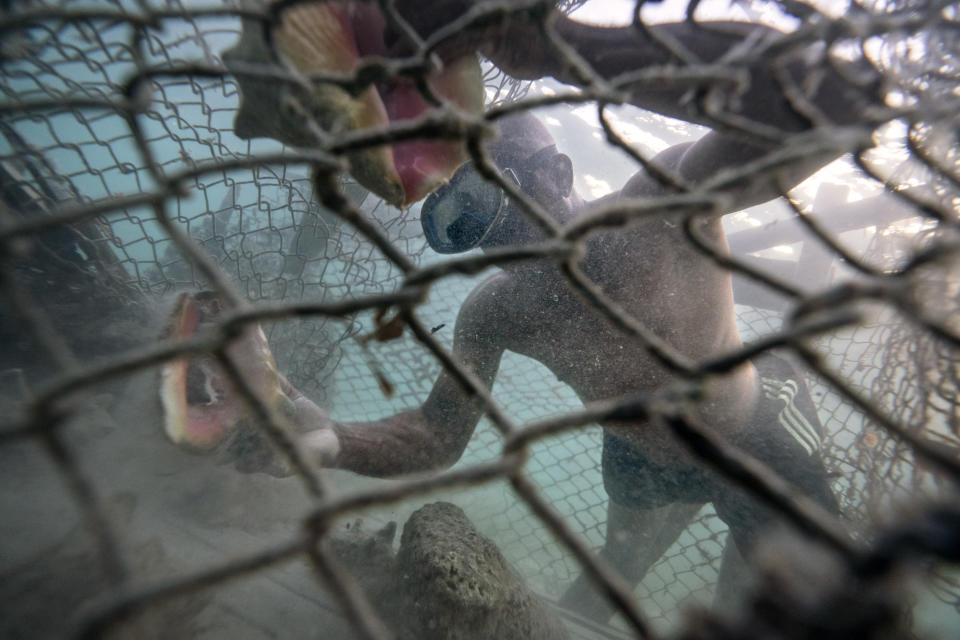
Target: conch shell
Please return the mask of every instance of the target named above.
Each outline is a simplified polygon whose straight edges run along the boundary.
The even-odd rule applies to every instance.
[[[386,126],[391,122],[418,117],[431,109],[411,80],[399,79],[369,87],[355,96],[336,84],[314,83],[309,91],[290,83],[242,73],[243,70],[276,68],[304,76],[321,73],[352,74],[364,56],[387,56],[384,38],[385,20],[374,3],[350,2],[296,4],[282,12],[280,21],[269,35],[274,47],[269,47],[265,23],[251,18],[243,19],[241,39],[222,55],[227,67],[236,73],[242,94],[234,130],[240,138],[270,137],[292,146],[310,147],[317,138],[310,122],[331,133]],[[448,179],[468,157],[462,142],[411,141],[349,153],[347,157],[352,175],[362,185],[398,208],[417,201]],[[427,83],[438,94],[467,112],[480,113],[483,108],[483,82],[477,56],[471,55],[448,63],[443,69],[428,76]]]
[[[193,450],[206,451],[214,449],[230,436],[241,430],[250,430],[253,426],[245,425],[250,410],[215,357],[205,354],[175,359],[161,368],[160,393],[166,435],[173,443]],[[234,340],[228,348],[231,357],[240,367],[244,380],[261,401],[288,416],[292,403],[282,390],[279,375],[265,336],[259,324],[244,328],[242,335]],[[219,296],[214,292],[202,291],[191,294],[182,294],[178,297],[166,333],[168,338],[187,339],[215,321],[222,308]]]

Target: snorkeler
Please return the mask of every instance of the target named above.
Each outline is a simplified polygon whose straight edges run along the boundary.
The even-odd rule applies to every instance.
[[[660,388],[677,379],[638,339],[626,334],[581,299],[552,260],[538,259],[508,263],[473,290],[459,311],[454,332],[453,355],[488,388],[493,385],[503,353],[508,350],[540,361],[588,403]],[[604,485],[610,497],[607,541],[601,553],[635,583],[672,542],[701,505],[712,502],[742,554],[748,557],[759,535],[775,519],[771,511],[697,461],[662,423],[639,420],[606,424],[602,457]],[[580,269],[617,305],[677,351],[695,361],[734,351],[742,345],[736,324],[730,274],[690,244],[680,217],[666,213],[638,218],[628,226],[596,232],[587,239]],[[703,398],[689,409],[693,419],[776,470],[783,478],[830,511],[838,510],[818,453],[820,429],[814,408],[798,377],[783,362],[771,356],[708,380]],[[339,423],[285,382],[305,450],[321,465],[380,477],[448,467],[460,458],[481,416],[481,402],[443,371],[422,406],[370,423]],[[436,251],[447,254],[530,244],[547,238],[517,205],[467,163],[422,204],[421,221],[427,240]],[[485,146],[503,176],[540,205],[560,225],[567,224],[591,208],[573,189],[574,168],[542,124],[528,113],[499,119],[497,136]],[[643,39],[636,29],[589,27],[560,16],[553,27],[604,78],[671,61],[666,49]],[[576,70],[554,56],[537,26],[518,21],[484,32],[466,32],[464,47],[478,48],[510,74],[527,79],[549,76],[576,82]],[[737,134],[713,130],[697,141],[668,148],[653,160],[694,189],[720,174],[764,157],[769,151]],[[700,236],[715,246],[726,247],[720,216],[778,197],[843,151],[830,150],[783,166],[774,177],[726,184],[724,205],[692,221]],[[762,58],[743,66],[751,80],[745,92],[728,103],[738,117],[786,132],[806,131],[810,120],[793,108]],[[702,60],[716,60],[749,37],[756,44],[770,29],[728,22],[709,29],[687,23],[656,28]],[[820,64],[807,94],[821,117],[843,125],[858,121],[865,97]],[[690,121],[710,120],[690,105],[695,93],[689,84],[649,83],[631,86],[631,103]],[[668,195],[677,191],[642,170],[603,202]],[[601,620],[613,613],[599,596],[590,596],[583,578],[575,583],[562,602],[571,608]],[[801,59],[783,68],[799,80],[807,71]],[[421,12],[409,16],[434,19],[443,12]]]
[[[493,383],[503,353],[508,350],[540,361],[587,402],[620,397],[645,389],[657,389],[676,378],[650,354],[641,340],[628,336],[582,300],[555,264],[543,259],[506,264],[471,293],[459,311],[454,332],[453,354],[489,388]],[[606,424],[602,456],[603,483],[610,498],[607,541],[601,554],[633,582],[639,581],[704,503],[712,502],[743,555],[748,556],[759,532],[774,518],[769,510],[698,462],[662,423]],[[682,226],[666,215],[590,237],[581,268],[618,305],[692,359],[732,351],[742,345],[736,327],[729,273],[717,267],[687,242]],[[837,510],[819,455],[820,425],[799,378],[783,360],[770,356],[710,381],[707,396],[692,412],[696,420],[778,471],[782,477],[832,512]],[[302,441],[320,464],[380,477],[446,467],[459,460],[482,414],[481,405],[449,373],[442,373],[422,407],[368,423],[336,423],[294,389],[288,390],[300,410],[297,423],[315,427]],[[547,237],[503,192],[467,164],[422,204],[421,221],[427,240],[436,251],[446,253],[529,244]],[[486,146],[502,173],[563,224],[569,222],[589,208],[572,187],[573,168],[569,157],[558,150],[546,128],[533,115],[521,114],[501,120],[498,137]],[[562,601],[569,608],[598,619],[608,618],[614,611],[581,577]],[[622,194],[632,196],[665,194],[665,188],[643,173],[632,178]],[[685,159],[697,146],[687,143],[666,150],[655,161],[680,172]],[[701,222],[703,233],[722,239],[718,216]]]

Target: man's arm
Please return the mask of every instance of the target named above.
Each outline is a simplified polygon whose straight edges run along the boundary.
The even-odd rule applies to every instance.
[[[741,170],[750,163],[762,160],[769,150],[746,142],[741,137],[713,131],[694,142],[681,143],[670,147],[651,159],[654,165],[679,177],[693,190],[701,188],[724,172]],[[791,189],[837,157],[837,153],[831,149],[796,158],[777,166],[776,170],[746,174],[724,185],[713,185],[712,191],[718,191],[727,196],[726,205],[712,212],[717,216],[745,209],[780,197],[785,189]],[[621,196],[635,198],[664,196],[676,192],[644,170],[640,170],[627,183],[621,192]]]
[[[768,26],[739,22],[688,22],[654,25],[643,30],[635,27],[604,27],[582,24],[556,11],[551,16],[555,33],[599,76],[607,80],[623,79],[626,74],[664,67],[664,77],[622,86],[633,105],[675,118],[714,127],[715,131],[703,137],[670,167],[694,190],[726,170],[738,169],[792,143],[790,135],[811,130],[815,124],[849,125],[868,120],[870,107],[882,104],[879,85],[875,80],[856,84],[828,60],[819,59],[810,42],[796,44],[790,58],[779,58],[759,47],[784,35]],[[568,84],[583,86],[583,80],[550,41],[540,23],[545,18],[534,11],[517,11],[454,33],[439,50],[443,56],[456,56],[478,49],[504,71],[517,78],[534,79],[550,76]],[[776,198],[846,151],[838,141],[836,148],[808,154],[779,167],[775,174],[723,186],[729,205],[717,214],[739,210]],[[467,11],[511,4],[498,0],[437,0],[428,12],[409,0],[396,0],[399,9],[423,35],[435,34]],[[726,85],[717,71],[685,79],[684,69],[708,67],[719,63],[727,73]],[[722,92],[711,101],[718,113],[707,114],[700,100],[715,86]],[[686,51],[691,61],[680,62],[661,41],[674,42],[673,49]],[[759,136],[752,140],[745,131],[761,130],[781,141],[775,144]],[[724,132],[723,121],[737,121],[740,131]],[[530,2],[515,0],[513,7],[530,6]],[[738,78],[739,86],[730,82],[731,73]],[[658,196],[668,191],[654,189]]]
[[[674,49],[686,51],[694,65],[714,65],[735,48],[740,54],[722,62],[726,70],[740,73],[742,94],[735,94],[728,79],[731,100],[722,106],[723,111],[756,123],[789,132],[800,132],[811,125],[788,101],[782,79],[789,77],[792,90],[804,94],[829,122],[848,125],[862,119],[864,107],[878,102],[876,85],[856,86],[825,61],[806,62],[797,54],[780,68],[773,53],[745,54],[740,50],[747,41],[757,45],[782,33],[763,25],[730,21],[670,23],[650,26],[645,30],[632,27],[602,27],[580,23],[556,11],[551,17],[555,32],[599,77],[609,80],[662,65],[673,65],[678,68],[669,82],[662,79],[643,82],[630,87],[629,101],[636,106],[680,119],[710,125],[715,124],[691,98],[691,89],[706,89],[723,79],[682,80],[680,70],[686,63],[677,59],[662,41],[674,43]],[[473,28],[457,29],[439,49],[442,56],[449,59],[478,50],[507,73],[519,79],[555,78],[561,82],[581,86],[583,82],[569,62],[560,55],[541,26],[544,17],[535,10],[519,10],[492,20],[478,21]],[[396,7],[424,38],[431,36],[467,12],[509,4],[499,0],[436,0],[426,12],[421,1],[396,0]],[[530,7],[531,1],[515,0],[515,8]]]
[[[289,392],[297,408],[295,421],[301,431],[300,444],[322,466],[345,469],[369,476],[382,477],[449,467],[460,458],[482,414],[482,401],[467,392],[451,374],[443,370],[423,406],[377,421],[357,423],[341,423],[332,421],[312,402],[291,388]],[[499,325],[491,306],[499,302],[488,294],[495,283],[496,277],[481,285],[466,300],[457,317],[453,350],[454,356],[488,388],[492,385],[503,353],[502,337],[509,329]]]

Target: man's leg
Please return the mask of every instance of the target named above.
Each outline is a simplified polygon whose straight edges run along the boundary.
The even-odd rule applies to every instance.
[[[675,503],[658,508],[641,510],[630,509],[617,504],[611,500],[608,504],[606,541],[599,555],[618,571],[629,584],[635,587],[669,548],[703,505],[697,504]],[[604,595],[600,593],[585,574],[581,574],[566,591],[559,603],[564,608],[599,622],[607,622],[615,612],[615,608]]]
[[[731,530],[726,545],[714,598],[714,608],[721,611],[739,606],[743,596],[750,587],[754,576],[754,569],[751,564],[757,543],[783,522],[771,509],[739,487],[730,487],[721,498],[714,502],[718,514]],[[837,503],[831,491],[826,475],[821,466],[819,470],[822,475],[816,476],[818,463],[805,459],[800,466],[805,468],[799,474],[791,473],[792,469],[776,469],[787,481],[793,484],[811,499],[831,513],[839,513]],[[798,475],[807,481],[804,485],[795,480]]]
[[[771,354],[765,354],[754,361],[761,378],[764,398],[750,426],[733,440],[733,444],[765,464],[775,473],[830,513],[839,514],[839,506],[831,488],[829,477],[819,452],[823,432],[814,403],[801,377],[787,361]],[[715,606],[727,606],[736,601],[751,578],[748,566],[754,546],[771,525],[780,521],[771,510],[743,489],[722,481],[722,489],[714,502],[717,512],[730,528],[727,550],[731,552],[738,550],[740,559],[725,556],[715,598]]]
[[[736,610],[741,605],[743,596],[751,586],[753,576],[750,567],[740,553],[734,541],[732,536],[728,536],[722,555],[721,565],[714,594],[713,607],[715,611],[727,611]]]

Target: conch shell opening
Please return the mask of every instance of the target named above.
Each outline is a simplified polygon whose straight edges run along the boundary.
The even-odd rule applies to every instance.
[[[239,430],[250,414],[248,406],[216,359],[208,353],[175,359],[161,367],[160,394],[165,434],[175,444],[198,451],[211,451]],[[284,410],[290,402],[282,391],[278,372],[264,333],[258,325],[247,326],[228,348],[231,357],[240,367],[246,383],[260,400],[279,410]],[[175,340],[189,338],[216,320],[223,307],[216,292],[202,291],[191,294],[182,294],[178,297],[165,334]]]
[[[325,73],[353,74],[364,57],[388,55],[384,37],[385,20],[374,3],[350,2],[329,2],[316,4],[298,4],[284,11],[272,34],[273,49],[268,46],[262,22],[244,18],[240,41],[222,55],[227,67],[235,71],[242,94],[234,130],[240,138],[270,137],[291,146],[308,147],[316,143],[316,135],[306,117],[329,134],[384,127],[393,122],[417,118],[432,109],[411,80],[397,79],[371,86],[354,96],[336,84],[314,83],[309,92],[292,84],[239,73],[243,67],[279,66],[303,76]],[[415,140],[355,151],[347,155],[351,174],[359,183],[394,206],[401,207],[417,201],[448,179],[468,157],[462,141]],[[483,83],[479,62],[474,54],[446,64],[443,69],[428,76],[427,82],[433,91],[467,113],[483,112]]]

